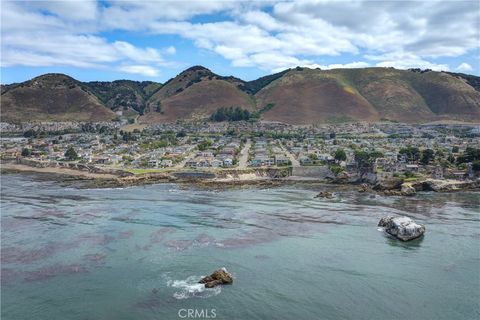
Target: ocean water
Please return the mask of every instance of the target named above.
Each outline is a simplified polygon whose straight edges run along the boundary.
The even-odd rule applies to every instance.
[[[116,189],[78,189],[66,187],[37,175],[10,174],[1,176],[1,254],[2,279],[1,320],[48,319],[188,319],[189,308],[196,318],[238,319],[480,319],[480,224],[479,193],[466,192],[446,194],[426,193],[413,198],[385,197],[362,194],[347,188],[335,189],[335,199],[313,199],[317,191],[333,188],[320,185],[293,185],[270,188],[241,188],[222,190],[209,190],[184,185],[164,184]],[[386,214],[405,214],[426,225],[425,237],[404,244],[385,236],[375,225]],[[235,275],[233,285],[207,289],[197,283],[200,277],[224,266]]]

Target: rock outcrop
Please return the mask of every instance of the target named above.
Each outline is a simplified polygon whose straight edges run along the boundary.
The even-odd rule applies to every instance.
[[[203,278],[198,283],[205,284],[206,289],[207,288],[212,288],[218,285],[228,284],[232,284],[233,280],[233,276],[225,269],[227,268],[222,268],[215,271],[209,276],[207,276]]]
[[[401,186],[402,182],[403,184],[403,180],[399,178],[393,178],[389,179],[385,179],[378,182],[374,185],[373,189],[376,191],[398,190],[402,187]]]
[[[480,187],[480,179],[474,180],[444,180],[428,179],[413,183],[412,187],[419,191],[448,192],[479,189]]]
[[[333,193],[326,191],[322,191],[318,193],[314,198],[323,198],[332,199],[334,197]]]
[[[378,226],[383,227],[385,232],[398,239],[404,241],[408,241],[419,237],[423,235],[425,231],[425,226],[416,223],[411,219],[405,216],[401,217],[396,217],[388,216],[380,219]]]
[[[368,192],[370,190],[370,186],[368,184],[364,183],[363,184],[362,183],[358,189],[358,192],[361,193]]]
[[[401,194],[405,196],[412,196],[416,194],[416,190],[412,185],[404,183],[401,187]]]

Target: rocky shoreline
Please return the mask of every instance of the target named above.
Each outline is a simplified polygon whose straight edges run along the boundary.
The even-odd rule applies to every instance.
[[[210,187],[247,186],[273,186],[282,184],[307,183],[326,183],[332,185],[344,185],[345,183],[338,183],[334,180],[299,179],[293,180],[289,178],[290,173],[289,168],[271,168],[236,170],[235,169],[214,171],[195,171],[183,170],[134,174],[128,171],[98,168],[91,166],[47,166],[7,162],[1,164],[1,174],[16,173],[34,173],[49,174],[53,180],[80,188],[120,188],[132,186],[162,183],[182,183]],[[357,187],[358,192],[376,193],[388,196],[413,196],[418,192],[424,191],[443,192],[452,192],[466,190],[480,190],[480,179],[472,180],[445,180],[425,179],[412,182],[404,182],[399,179],[395,179],[372,184],[353,182],[347,184],[353,187]]]

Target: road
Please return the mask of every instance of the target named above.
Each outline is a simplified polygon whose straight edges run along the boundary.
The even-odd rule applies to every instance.
[[[281,146],[283,150],[291,162],[292,163],[292,167],[300,167],[300,163],[299,162],[292,153],[290,153],[286,147],[282,145],[283,146]]]
[[[251,147],[251,143],[250,139],[248,139],[240,153],[239,163],[238,165],[238,169],[246,169],[247,167],[248,158],[249,154],[249,151]]]
[[[186,162],[192,159],[196,156],[196,152],[192,151],[195,147],[191,147],[187,152],[191,152],[190,153],[189,155],[185,157],[185,159],[175,165],[173,168],[177,169],[184,168]]]

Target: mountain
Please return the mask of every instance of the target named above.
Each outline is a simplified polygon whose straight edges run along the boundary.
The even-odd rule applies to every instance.
[[[149,107],[148,111],[140,119],[141,122],[151,123],[158,122],[170,122],[182,118],[203,118],[208,117],[220,107],[224,107],[237,106],[251,111],[255,111],[255,103],[252,97],[238,88],[244,81],[234,77],[223,77],[215,74],[208,69],[200,66],[194,66],[184,71],[174,78],[168,81],[150,98],[148,103]]]
[[[480,92],[470,85],[466,79],[443,72],[408,70],[400,70],[388,68],[339,69],[327,70],[296,68],[288,72],[259,91],[256,95],[257,105],[274,104],[274,107],[264,114],[265,120],[304,124],[308,123],[363,120],[368,121],[388,120],[415,123],[442,120],[480,121]]]
[[[141,82],[128,80],[117,80],[110,82],[100,82],[98,81],[82,83],[88,88],[108,107],[115,111],[122,111],[131,115],[142,114],[147,106],[147,101],[157,90],[161,88],[161,84],[150,81],[145,81]]]
[[[19,84],[4,86],[1,92],[1,115],[2,121],[9,122],[18,122],[34,120],[43,121],[66,121],[70,120],[83,121],[105,121],[112,120],[116,117],[115,113],[104,105],[94,94],[90,92],[78,81],[68,76],[61,74],[46,74]]]
[[[80,82],[64,75],[52,74],[41,76],[23,83],[1,86],[2,121],[26,120],[75,120],[96,121],[114,118],[113,111],[123,111],[122,117],[131,118],[139,116],[138,121],[145,123],[171,122],[181,119],[206,119],[220,107],[240,107],[261,115],[261,120],[295,124],[330,123],[350,121],[396,121],[414,123],[457,120],[461,121],[480,122],[480,77],[464,74],[415,69],[401,70],[390,68],[375,68],[323,70],[297,67],[251,81],[246,81],[233,77],[220,76],[201,66],[193,66],[163,84],[146,81],[142,82],[125,80],[109,82]]]

